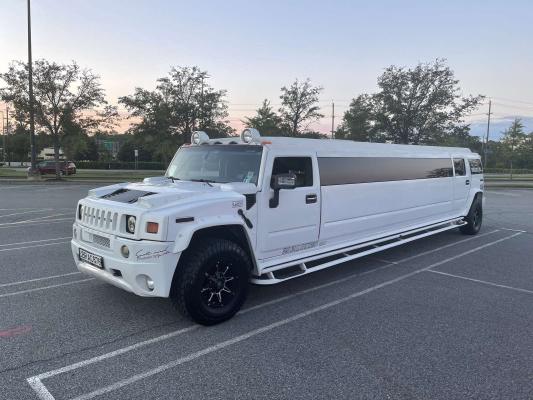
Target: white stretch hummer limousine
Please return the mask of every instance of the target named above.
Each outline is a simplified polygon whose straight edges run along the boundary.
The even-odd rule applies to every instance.
[[[191,143],[178,149],[164,176],[146,179],[141,183],[123,183],[90,190],[87,197],[79,201],[73,228],[72,251],[78,270],[141,296],[170,297],[180,311],[197,322],[206,325],[218,323],[231,317],[242,307],[250,281],[257,284],[277,283],[457,227],[465,234],[476,234],[481,227],[484,184],[480,156],[464,148],[380,144],[348,141],[261,137],[255,129],[245,129],[240,138],[211,139],[203,132],[193,132]]]

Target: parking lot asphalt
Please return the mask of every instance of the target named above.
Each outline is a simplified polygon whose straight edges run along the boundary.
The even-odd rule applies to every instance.
[[[488,190],[482,232],[473,238],[452,230],[271,287],[253,286],[243,310],[233,319],[216,327],[200,327],[181,317],[166,300],[141,298],[76,272],[69,245],[76,201],[92,187],[87,185],[0,185],[0,399],[198,399],[209,398],[262,399],[305,399],[324,398],[347,399],[533,399],[533,190]]]

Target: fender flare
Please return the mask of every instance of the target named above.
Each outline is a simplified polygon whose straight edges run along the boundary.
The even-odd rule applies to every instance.
[[[484,207],[485,200],[485,196],[483,196],[484,192],[481,190],[476,190],[476,192],[472,193],[472,199],[468,204],[468,206],[465,211],[466,211],[465,216],[469,213],[472,207],[472,206],[478,197],[481,196],[482,198],[482,207]]]
[[[211,228],[220,228],[225,226],[229,227],[233,227],[237,226],[241,228],[244,234],[247,244],[249,254],[252,262],[253,268],[255,271],[257,268],[257,262],[251,237],[250,236],[250,230],[241,218],[227,217],[215,217],[213,218],[198,219],[196,224],[191,224],[190,226],[180,230],[177,235],[174,245],[173,250],[174,253],[180,253],[184,251],[188,248],[195,233],[201,230]]]

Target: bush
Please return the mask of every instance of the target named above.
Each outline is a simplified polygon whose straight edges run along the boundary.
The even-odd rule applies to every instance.
[[[77,169],[90,169],[113,170],[135,170],[135,162],[113,161],[75,161]],[[167,166],[166,164],[158,162],[149,162],[141,161],[137,163],[137,169],[142,170],[166,170]]]

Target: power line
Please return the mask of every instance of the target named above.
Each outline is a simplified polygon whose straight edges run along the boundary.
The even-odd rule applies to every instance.
[[[533,102],[526,101],[520,100],[515,100],[507,98],[497,97],[492,97],[492,98],[501,100],[510,102],[526,104],[531,105],[533,105]]]
[[[511,105],[499,102],[498,102],[493,103],[496,104],[506,108],[520,109],[523,110],[533,111],[533,105],[531,106],[523,106]]]

